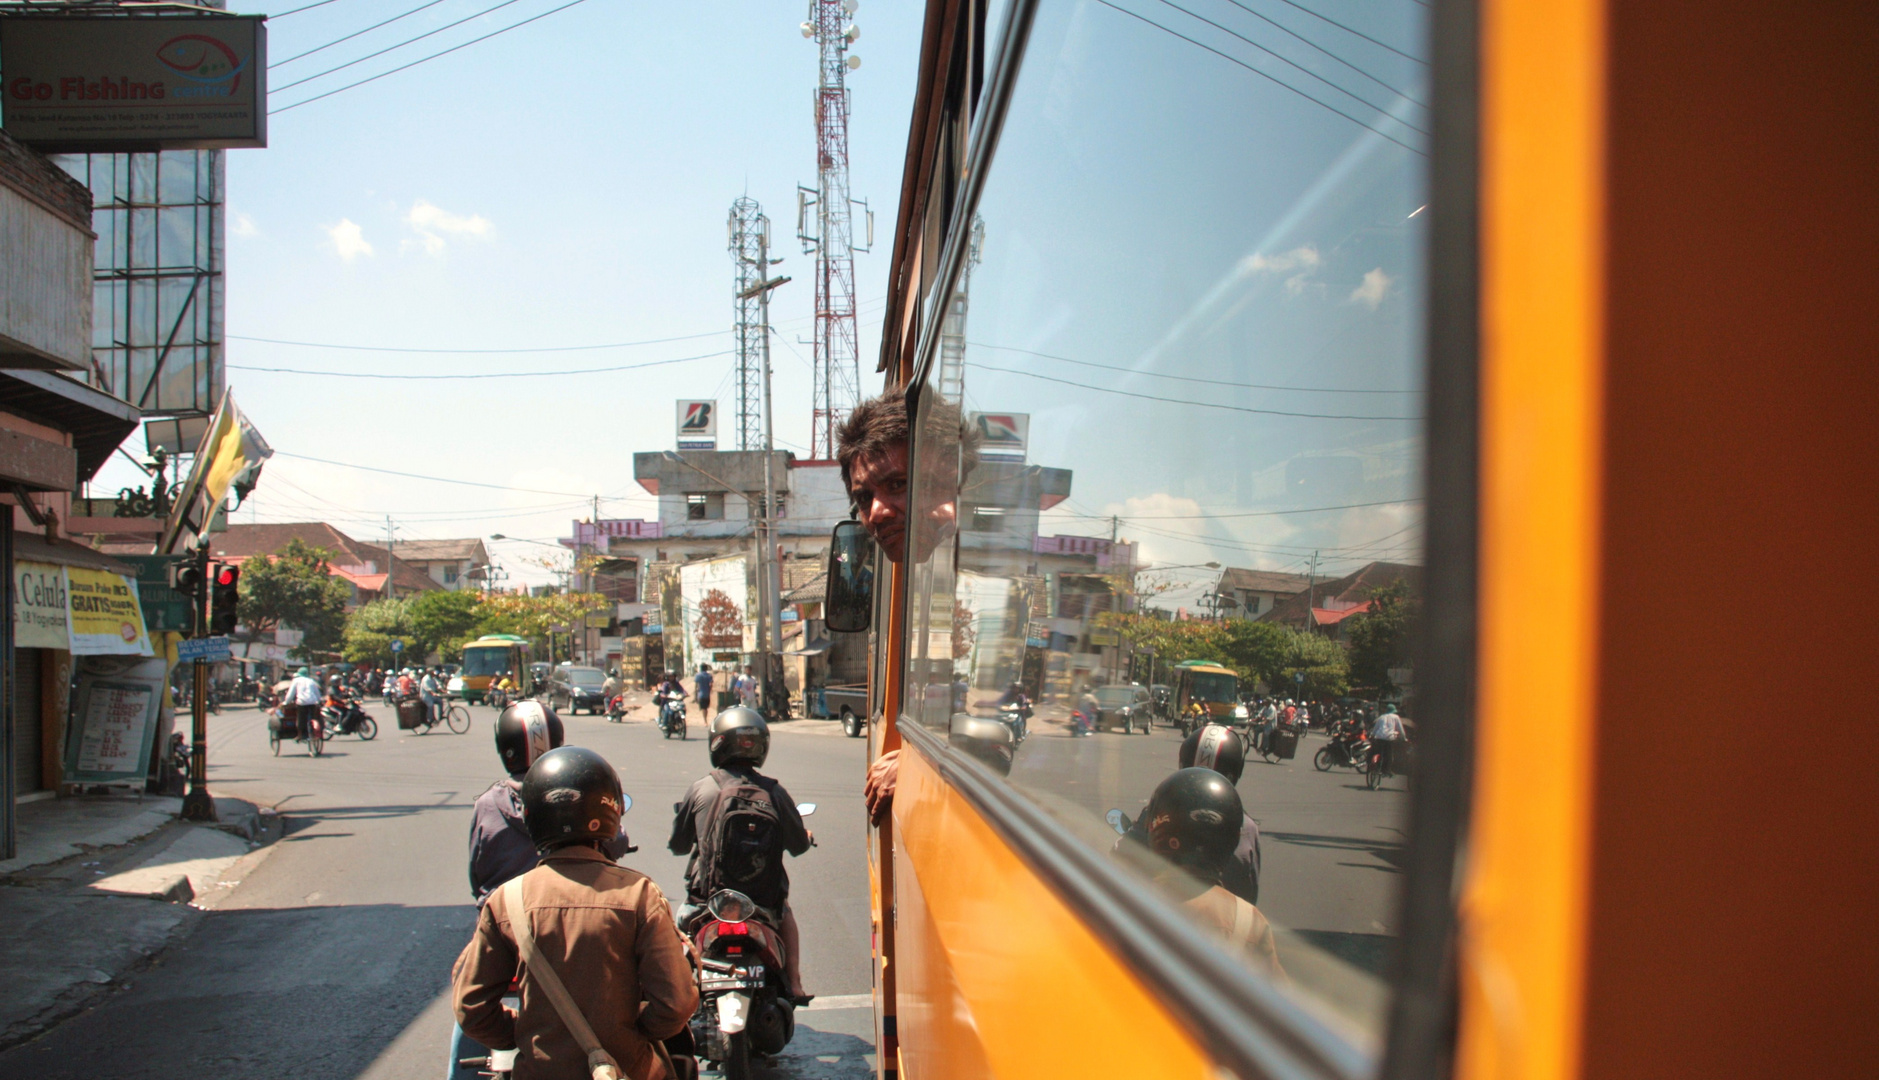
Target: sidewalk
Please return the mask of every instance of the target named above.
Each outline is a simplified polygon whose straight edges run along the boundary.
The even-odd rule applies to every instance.
[[[239,880],[238,864],[259,859],[270,821],[243,799],[217,798],[218,825],[200,825],[177,820],[181,799],[157,797],[137,799],[113,796],[48,800],[20,806],[19,857],[0,864],[0,983],[9,989],[0,998],[0,1049],[21,1043],[86,1007],[97,995],[119,988],[200,918],[200,908],[214,906],[223,879]]]

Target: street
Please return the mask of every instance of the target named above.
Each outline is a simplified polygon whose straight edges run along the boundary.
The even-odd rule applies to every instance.
[[[223,891],[196,930],[114,996],[36,1040],[0,1055],[0,1075],[23,1077],[167,1077],[187,1073],[237,1080],[441,1077],[452,1023],[446,992],[451,965],[469,936],[476,912],[466,880],[467,836],[472,802],[500,775],[492,740],[493,710],[475,705],[469,734],[401,732],[381,702],[367,705],[381,727],[376,741],[339,738],[317,760],[291,742],[270,756],[262,712],[240,705],[211,718],[210,788],[279,810],[286,835],[233,887]],[[797,801],[819,804],[808,822],[819,844],[792,866],[792,899],[805,939],[805,983],[821,1000],[799,1013],[795,1040],[764,1076],[837,1080],[873,1075],[866,872],[860,795],[864,746],[823,721],[778,725],[766,771],[781,780]],[[684,860],[665,851],[673,801],[709,766],[696,712],[686,742],[663,740],[650,722],[609,723],[604,716],[565,717],[568,743],[592,747],[613,762],[634,802],[625,819],[638,852],[622,861],[651,875],[669,897],[682,897]]]

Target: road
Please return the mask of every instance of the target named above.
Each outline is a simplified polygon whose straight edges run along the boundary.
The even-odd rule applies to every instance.
[[[475,706],[469,734],[399,732],[383,706],[370,707],[382,730],[375,742],[338,738],[318,760],[293,743],[270,755],[260,712],[232,707],[212,718],[210,789],[279,809],[285,836],[216,902],[195,931],[123,991],[33,1042],[0,1056],[0,1076],[55,1078],[211,1076],[223,1080],[431,1078],[443,1074],[451,1023],[446,991],[451,964],[469,936],[476,912],[466,883],[467,839],[472,801],[501,774],[492,741],[493,710]],[[872,1075],[867,886],[861,789],[865,747],[826,721],[779,724],[766,772],[780,779],[798,801],[819,804],[809,823],[819,844],[794,864],[792,900],[805,937],[805,983],[823,999],[798,1015],[797,1038],[766,1076],[847,1080]],[[650,722],[609,724],[604,717],[566,717],[569,743],[592,747],[613,762],[635,803],[625,819],[638,851],[623,862],[648,874],[671,896],[682,896],[684,860],[664,851],[673,803],[709,763],[695,712],[689,741],[665,741]]]

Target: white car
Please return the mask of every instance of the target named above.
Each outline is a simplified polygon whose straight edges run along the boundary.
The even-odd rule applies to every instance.
[[[449,677],[446,687],[446,695],[451,698],[463,698],[465,691],[465,685],[464,678],[458,674]]]

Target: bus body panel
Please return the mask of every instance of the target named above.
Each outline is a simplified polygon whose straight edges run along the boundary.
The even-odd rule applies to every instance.
[[[901,1059],[907,1080],[998,1077],[1101,1076],[1212,1078],[1216,1073],[1207,1055],[1150,991],[915,748],[904,749],[895,803],[898,1002]]]

